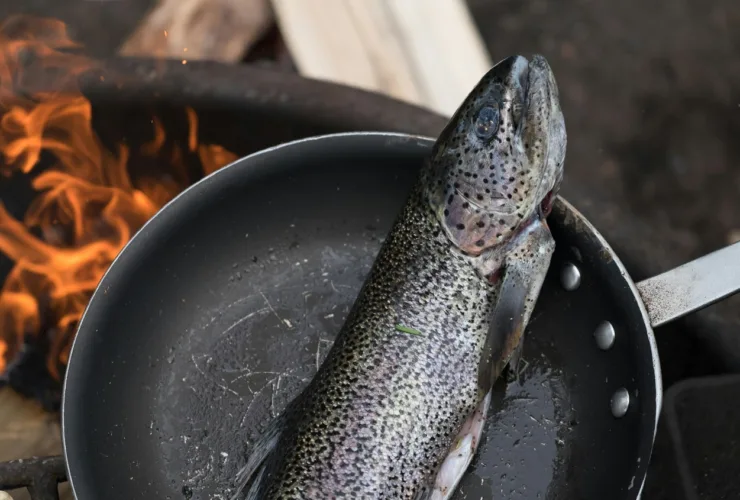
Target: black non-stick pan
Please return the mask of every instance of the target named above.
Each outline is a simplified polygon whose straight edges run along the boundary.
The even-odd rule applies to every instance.
[[[355,298],[385,234],[405,200],[420,165],[433,146],[430,139],[382,133],[354,133],[303,140],[257,153],[223,168],[186,190],[149,221],[122,251],[100,283],[81,322],[67,367],[62,412],[64,445],[69,477],[77,500],[228,498],[235,475],[256,435],[314,375]],[[499,382],[481,447],[454,498],[461,499],[635,499],[640,497],[653,444],[662,391],[660,369],[652,328],[733,293],[740,285],[740,244],[729,247],[675,270],[635,285],[610,247],[582,215],[560,198],[549,220],[558,247],[526,335],[520,382]]]

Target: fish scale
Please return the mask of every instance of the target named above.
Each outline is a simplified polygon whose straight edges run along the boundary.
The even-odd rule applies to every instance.
[[[319,491],[325,488],[357,493],[370,498],[412,498],[418,486],[429,481],[462,421],[478,404],[477,370],[487,330],[477,319],[488,314],[495,302],[495,286],[481,277],[466,256],[453,251],[440,230],[433,211],[425,204],[421,191],[416,190],[390,234],[348,318],[342,333],[311,383],[312,397],[300,399],[286,420],[285,429],[294,429],[283,450],[275,456],[273,483],[265,498],[309,498],[312,485]],[[396,324],[407,325],[421,332],[421,337],[397,331]],[[412,442],[406,439],[408,435],[418,436]],[[439,378],[439,371],[452,375]]]
[[[516,364],[521,350],[523,333],[539,292],[555,245],[544,221],[562,177],[566,137],[553,76],[544,58],[514,56],[497,63],[473,90],[440,135],[405,204],[385,240],[349,314],[324,362],[309,384],[270,425],[237,478],[237,499],[245,490],[249,499],[448,499],[477,448],[493,384],[509,362]]]

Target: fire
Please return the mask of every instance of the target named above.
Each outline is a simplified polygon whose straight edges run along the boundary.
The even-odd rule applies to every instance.
[[[188,185],[183,158],[188,154],[197,154],[206,175],[237,159],[235,155],[219,145],[198,143],[198,118],[192,109],[186,109],[189,126],[187,152],[174,145],[164,175],[150,173],[134,177],[128,169],[130,150],[121,144],[112,152],[102,144],[92,128],[92,105],[80,92],[44,92],[22,96],[13,90],[23,76],[24,59],[29,57],[72,78],[94,67],[93,61],[72,51],[80,47],[67,37],[65,25],[57,20],[17,17],[0,24],[0,183],[15,175],[33,176],[31,184],[37,195],[24,215],[11,215],[0,200],[0,251],[15,263],[0,292],[0,372],[4,371],[28,335],[51,335],[51,349],[46,360],[49,373],[60,379],[79,320],[98,282],[118,253],[137,230],[161,207]],[[166,133],[159,119],[152,118],[154,139],[137,150],[142,157],[161,158],[165,147]],[[41,168],[47,157],[53,159],[49,168]]]

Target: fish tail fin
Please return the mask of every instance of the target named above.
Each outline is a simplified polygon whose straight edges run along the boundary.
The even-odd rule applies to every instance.
[[[283,427],[283,418],[280,416],[272,421],[265,432],[255,444],[252,449],[245,465],[238,471],[235,481],[235,491],[230,500],[239,500],[243,498],[247,500],[252,500],[256,499],[265,471],[264,463],[274,450],[280,437]],[[252,483],[245,497],[243,497],[244,489]]]

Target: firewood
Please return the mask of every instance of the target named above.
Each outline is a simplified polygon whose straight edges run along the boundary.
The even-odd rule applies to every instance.
[[[264,35],[274,22],[274,17],[268,0],[160,0],[158,5],[141,21],[137,29],[123,44],[119,50],[119,55],[128,56],[172,58],[186,60],[210,60],[231,63],[240,61],[251,47]]]
[[[450,115],[464,97],[491,66],[488,53],[468,10],[464,0],[271,0],[278,24],[299,72],[304,76],[337,82],[379,92]]]

